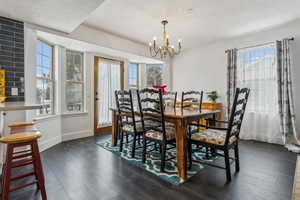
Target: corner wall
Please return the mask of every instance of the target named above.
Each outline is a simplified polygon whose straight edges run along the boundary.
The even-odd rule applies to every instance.
[[[203,89],[207,91],[216,90],[222,95],[220,100],[226,107],[226,92],[227,88],[226,75],[226,57],[225,50],[231,48],[238,48],[248,46],[279,40],[288,37],[294,37],[294,73],[295,99],[297,127],[298,131],[300,130],[300,105],[297,100],[300,99],[300,28],[300,20],[296,20],[286,25],[269,30],[231,39],[219,41],[215,43],[188,50],[178,56],[177,55],[173,61],[173,86],[174,90],[181,91],[191,89],[199,90]]]

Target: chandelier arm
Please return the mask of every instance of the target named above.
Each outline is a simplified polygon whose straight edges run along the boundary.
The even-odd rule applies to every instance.
[[[149,47],[151,57],[156,57],[158,54],[160,50],[159,49],[158,47],[157,49],[154,47]]]

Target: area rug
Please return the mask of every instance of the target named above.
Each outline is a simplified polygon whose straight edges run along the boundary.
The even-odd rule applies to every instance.
[[[111,139],[104,141],[98,141],[96,144],[122,158],[128,161],[132,164],[141,168],[157,176],[166,181],[175,185],[181,184],[180,180],[177,173],[176,158],[174,160],[166,161],[165,166],[165,172],[160,172],[160,151],[153,151],[147,154],[146,164],[141,161],[142,155],[142,148],[137,148],[135,154],[135,158],[131,158],[131,143],[125,143],[123,146],[123,151],[119,153],[119,145],[112,147],[111,144]],[[193,162],[192,168],[187,171],[187,180],[198,173],[203,169],[203,165],[197,162]],[[205,153],[201,152],[193,154],[193,160],[197,160],[210,163],[217,159],[214,157],[205,157]],[[166,158],[175,157],[176,155],[176,148],[168,150],[166,154]],[[154,147],[147,147],[152,149]]]

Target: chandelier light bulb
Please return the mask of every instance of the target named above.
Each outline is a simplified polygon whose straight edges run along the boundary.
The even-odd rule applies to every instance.
[[[153,38],[153,41],[156,41],[157,39],[157,37],[155,35]]]

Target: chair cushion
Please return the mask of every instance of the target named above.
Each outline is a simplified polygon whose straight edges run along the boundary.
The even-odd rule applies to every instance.
[[[224,145],[225,143],[226,134],[227,132],[223,130],[205,129],[207,130],[201,131],[200,131],[196,133],[191,136],[191,139],[197,141],[205,142],[218,145]],[[235,136],[234,136],[232,137],[231,137],[229,142],[230,144],[237,140]]]
[[[130,132],[134,132],[134,126],[129,124],[125,124],[124,126],[123,124],[122,130],[125,131]],[[142,124],[143,123],[140,122],[136,123],[136,126],[137,132],[142,132],[143,131]]]
[[[149,137],[157,140],[163,140],[163,133],[158,131],[150,130],[148,131],[147,131],[145,135],[147,136],[145,137]],[[166,126],[166,140],[170,140],[175,139],[175,127],[170,126]]]

